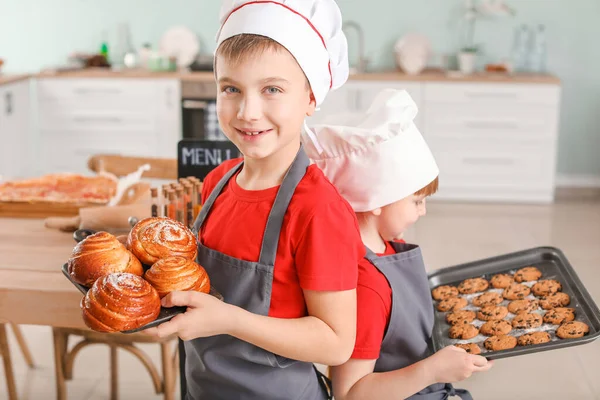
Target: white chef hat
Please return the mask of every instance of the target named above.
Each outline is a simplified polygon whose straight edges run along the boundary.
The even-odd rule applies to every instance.
[[[316,163],[356,212],[364,212],[388,205],[411,195],[425,187],[439,175],[439,169],[430,150],[413,121],[417,113],[417,106],[407,92],[403,90],[384,89],[380,92],[364,115],[342,115],[329,117],[330,125],[313,125],[314,135],[303,134],[303,142],[309,158]]]
[[[349,74],[347,41],[342,29],[342,19],[340,10],[334,0],[223,0],[220,15],[221,27],[217,34],[217,49],[224,40],[239,34],[254,34],[269,37],[285,47],[295,58],[307,77],[316,101],[317,106],[322,103],[330,89],[337,89],[345,83]]]

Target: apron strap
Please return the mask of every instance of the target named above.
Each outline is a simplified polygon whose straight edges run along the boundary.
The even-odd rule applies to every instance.
[[[270,212],[264,234],[259,258],[258,262],[264,265],[274,266],[278,244],[284,217],[290,202],[297,186],[304,176],[310,163],[302,144],[292,164],[288,170],[279,189],[274,203]],[[243,167],[243,160],[222,177],[211,193],[201,210],[195,222],[192,230],[194,234],[198,235],[202,226],[216,199],[230,179]]]
[[[236,173],[241,169],[243,165],[243,161],[242,161],[225,174],[218,183],[213,190],[209,196],[207,200],[203,206],[192,228],[192,232],[199,237],[198,235],[201,227],[203,223],[214,203],[216,199],[219,195],[225,186],[231,178]]]
[[[279,189],[274,203],[269,215],[263,238],[260,254],[258,262],[263,265],[274,266],[283,220],[294,193],[297,186],[304,176],[309,165],[310,161],[304,150],[302,144],[292,164],[288,170]]]
[[[320,386],[324,391],[326,395],[326,399],[329,400],[333,400],[333,390],[332,381],[325,375],[318,370],[313,363],[313,366],[314,370],[317,375],[318,381]]]
[[[372,263],[374,263],[374,261],[379,257],[374,252],[367,247],[365,246],[366,253],[365,258]]]

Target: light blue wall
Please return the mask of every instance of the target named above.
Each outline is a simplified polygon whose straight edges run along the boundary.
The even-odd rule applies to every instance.
[[[218,26],[217,17],[220,1],[215,0],[0,0],[0,56],[7,61],[6,71],[35,71],[45,66],[60,64],[73,50],[92,51],[98,48],[103,31],[108,31],[110,43],[115,44],[117,23],[129,22],[134,44],[136,48],[146,41],[156,45],[162,33],[171,26],[181,24],[188,26],[201,36],[206,51],[212,51],[214,34]],[[476,41],[485,44],[486,58],[491,60],[507,57],[510,51],[513,28],[520,23],[536,24],[543,23],[547,26],[549,47],[548,66],[550,71],[562,79],[563,86],[558,165],[561,174],[586,174],[600,176],[600,99],[600,75],[597,71],[600,64],[600,46],[596,45],[600,37],[600,0],[507,0],[519,11],[516,18],[482,22],[477,28]],[[393,68],[392,45],[398,37],[409,31],[419,31],[430,37],[436,53],[453,53],[461,43],[459,19],[461,0],[338,0],[345,19],[358,21],[365,31],[367,52],[374,68]],[[348,40],[355,41],[352,32]]]

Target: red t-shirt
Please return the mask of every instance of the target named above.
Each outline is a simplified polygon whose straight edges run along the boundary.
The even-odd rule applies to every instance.
[[[359,273],[357,289],[357,336],[354,350],[351,358],[373,360],[379,358],[381,346],[390,319],[392,302],[392,290],[385,276],[371,263],[364,257],[359,263]],[[376,254],[379,256],[396,254],[396,252],[388,241],[384,254]]]
[[[281,318],[298,318],[308,315],[302,289],[321,291],[342,291],[356,288],[358,274],[357,265],[366,253],[361,240],[356,217],[350,206],[341,196],[316,165],[311,165],[297,187],[285,215],[279,240],[275,264],[269,316]],[[236,182],[237,175],[232,177],[217,198],[200,232],[200,239],[205,246],[236,258],[254,262],[258,261],[260,250],[268,216],[274,202],[279,186],[257,191],[244,190]],[[204,180],[202,198],[204,203],[220,179],[242,159],[227,160],[210,173]]]

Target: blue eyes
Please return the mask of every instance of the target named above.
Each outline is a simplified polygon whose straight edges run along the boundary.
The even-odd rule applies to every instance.
[[[270,95],[276,95],[274,94],[284,93],[281,89],[277,87],[272,86],[264,89],[263,92]],[[239,89],[236,88],[231,86],[227,86],[222,89],[222,91],[226,93],[231,94],[240,93]]]

